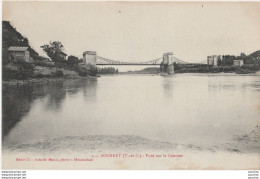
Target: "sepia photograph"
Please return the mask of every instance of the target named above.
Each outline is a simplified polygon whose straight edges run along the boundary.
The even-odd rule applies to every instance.
[[[96,2],[80,1],[2,1],[2,8],[2,133],[2,170],[260,170],[260,10],[260,2],[182,2],[100,1]]]

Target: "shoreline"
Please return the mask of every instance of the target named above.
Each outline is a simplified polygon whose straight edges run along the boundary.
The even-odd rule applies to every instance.
[[[67,167],[75,169],[89,169],[94,168],[97,166],[104,169],[114,169],[118,168],[117,163],[124,163],[128,169],[151,169],[153,168],[158,169],[158,162],[161,169],[234,169],[254,169],[259,167],[259,160],[257,151],[240,151],[240,146],[245,144],[243,141],[237,148],[235,144],[242,142],[240,141],[234,141],[234,144],[214,146],[214,148],[202,147],[190,144],[182,144],[166,142],[144,138],[139,136],[125,135],[91,135],[87,136],[69,136],[36,142],[37,143],[23,144],[17,146],[7,147],[3,148],[3,152],[2,156],[4,161],[7,161],[3,167],[7,169],[15,165],[21,168],[36,169],[37,167],[41,168],[50,169],[58,163],[61,170]],[[153,162],[154,165],[139,165],[141,166],[129,165],[138,161],[145,164]],[[78,165],[76,159],[84,159],[79,162],[92,162],[87,165]],[[21,160],[17,162],[17,159],[25,159],[29,157],[31,158],[30,162]],[[159,155],[163,155],[168,157],[153,157]],[[124,158],[123,154],[129,156]]]
[[[189,73],[209,74],[222,73],[243,74],[256,74],[260,73],[260,66],[244,66],[240,67],[234,66],[220,66],[216,67],[204,66],[195,66],[191,67],[179,66],[178,65],[174,67],[174,74]],[[159,68],[151,67],[150,68],[146,68],[142,70],[131,71],[123,72],[119,72],[119,74],[158,74],[160,73],[160,69]]]
[[[88,79],[96,79],[103,76],[112,75],[151,75],[156,76],[161,74],[159,73],[153,73],[137,72],[120,72],[117,74],[102,74],[95,76],[69,76],[49,78],[32,78],[21,80],[16,79],[12,79],[7,81],[6,80],[2,80],[2,85],[18,85],[33,84],[38,83],[43,84],[49,82],[61,81],[66,80]],[[185,74],[189,73],[198,74],[226,74],[245,75],[254,74],[258,75],[259,74],[260,76],[260,71],[255,71],[257,72],[249,73],[245,73],[228,72],[176,72],[172,75],[181,74]]]
[[[260,71],[253,72],[249,73],[244,73],[228,72],[191,72],[193,71],[185,72],[181,72],[177,71],[177,72],[175,71],[174,75],[179,74],[230,74],[243,75],[256,74],[260,74]],[[140,72],[136,71],[138,72],[120,72],[117,74],[124,75],[137,75],[135,74],[142,75],[160,75],[160,73],[146,72]]]
[[[38,83],[43,84],[49,82],[61,81],[66,80],[84,79],[95,79],[99,77],[97,76],[64,76],[66,77],[49,78],[34,78],[26,79],[22,80],[14,79],[7,81],[2,80],[2,84],[3,86],[6,85],[20,85],[33,84]]]

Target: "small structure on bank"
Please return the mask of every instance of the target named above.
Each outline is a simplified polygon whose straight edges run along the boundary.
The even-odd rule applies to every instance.
[[[61,52],[57,54],[59,55],[59,56],[62,60],[66,60],[67,54],[63,52]]]
[[[234,60],[233,63],[234,66],[240,66],[244,65],[244,61],[241,59],[237,59],[239,60]]]
[[[87,51],[83,52],[83,63],[86,64],[90,64],[94,66],[96,66],[97,60],[97,55],[96,51]]]
[[[44,56],[40,56],[40,60],[41,58],[40,63],[38,60],[38,64],[39,63],[46,65],[54,66],[55,65],[55,61],[54,63],[50,58]]]
[[[84,77],[84,74],[90,74],[90,76],[92,72],[97,70],[96,66],[97,62],[97,55],[96,51],[86,51],[84,52],[83,53],[83,61],[80,63],[78,65],[80,72],[81,75],[82,73]]]
[[[210,55],[212,56],[208,56],[207,59],[207,64],[211,66],[217,66],[218,64],[218,60],[221,60],[221,56],[219,55]]]
[[[15,61],[26,62],[30,63],[28,62],[33,62],[33,58],[31,56],[30,58],[30,53],[28,47],[16,46],[10,46],[8,49],[8,59],[11,61]]]
[[[51,59],[47,57],[43,56],[40,56],[41,60],[45,62],[51,62]]]
[[[160,72],[162,73],[166,73],[170,75],[174,74],[173,58],[173,53],[171,52],[167,52],[169,53],[164,53],[163,56],[163,60],[160,65]]]

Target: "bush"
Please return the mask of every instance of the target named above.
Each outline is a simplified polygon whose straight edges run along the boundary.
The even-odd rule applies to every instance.
[[[87,69],[81,68],[79,70],[79,75],[82,76],[87,76],[89,72],[88,71]]]
[[[89,75],[94,76],[96,76],[98,72],[98,71],[97,67],[96,67],[92,65],[87,65],[89,68],[89,73],[90,71]]]
[[[44,74],[35,74],[35,76],[33,77],[38,78],[51,78],[55,77],[55,74],[48,74],[42,75]]]
[[[245,64],[247,65],[243,65],[242,68],[245,69],[256,71],[260,70],[260,64]]]
[[[35,76],[33,77],[38,78],[42,78],[46,77],[42,74],[35,74]]]
[[[233,72],[237,69],[233,66],[224,66],[223,68],[223,72]]]
[[[12,66],[17,68],[13,69],[12,69],[7,66],[3,66],[3,79],[6,80],[13,79],[17,79],[21,80],[31,78],[34,76],[34,66],[32,64],[25,62],[14,62],[9,64]]]
[[[112,68],[114,67],[110,67],[106,68],[99,68],[97,69],[99,74],[118,74],[118,69]],[[145,70],[147,69],[148,72],[149,70],[148,69],[147,67]],[[154,71],[155,70],[150,70],[150,71]],[[159,71],[159,70],[160,69],[156,70]]]
[[[39,66],[53,67],[55,66],[54,62],[48,62],[37,60],[35,60],[34,63],[34,65]]]
[[[55,77],[63,77],[64,75],[62,70],[57,70],[55,73]]]
[[[67,64],[65,62],[61,61],[57,62],[56,61],[55,66],[58,68],[67,68]]]
[[[19,77],[19,72],[15,70],[10,70],[12,69],[6,68],[4,66],[2,76],[3,80],[18,79]]]
[[[97,67],[94,66],[90,64],[85,65],[87,66],[83,65],[85,66],[78,65],[77,70],[76,70],[79,74],[81,76],[85,76],[89,75],[92,76],[96,76],[98,72],[98,71]]]

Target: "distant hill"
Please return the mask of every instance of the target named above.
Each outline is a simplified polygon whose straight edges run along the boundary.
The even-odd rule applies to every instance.
[[[2,46],[3,60],[6,60],[7,58],[7,51],[8,47],[13,46],[24,46],[29,47],[30,56],[34,58],[32,59],[39,59],[39,55],[29,44],[29,40],[20,33],[11,25],[9,21],[2,21]]]
[[[256,51],[245,57],[244,62],[246,64],[258,64],[259,66],[260,62],[260,50],[259,50],[257,51]]]
[[[255,52],[254,52],[248,56],[252,57],[260,57],[260,50],[259,50]]]

